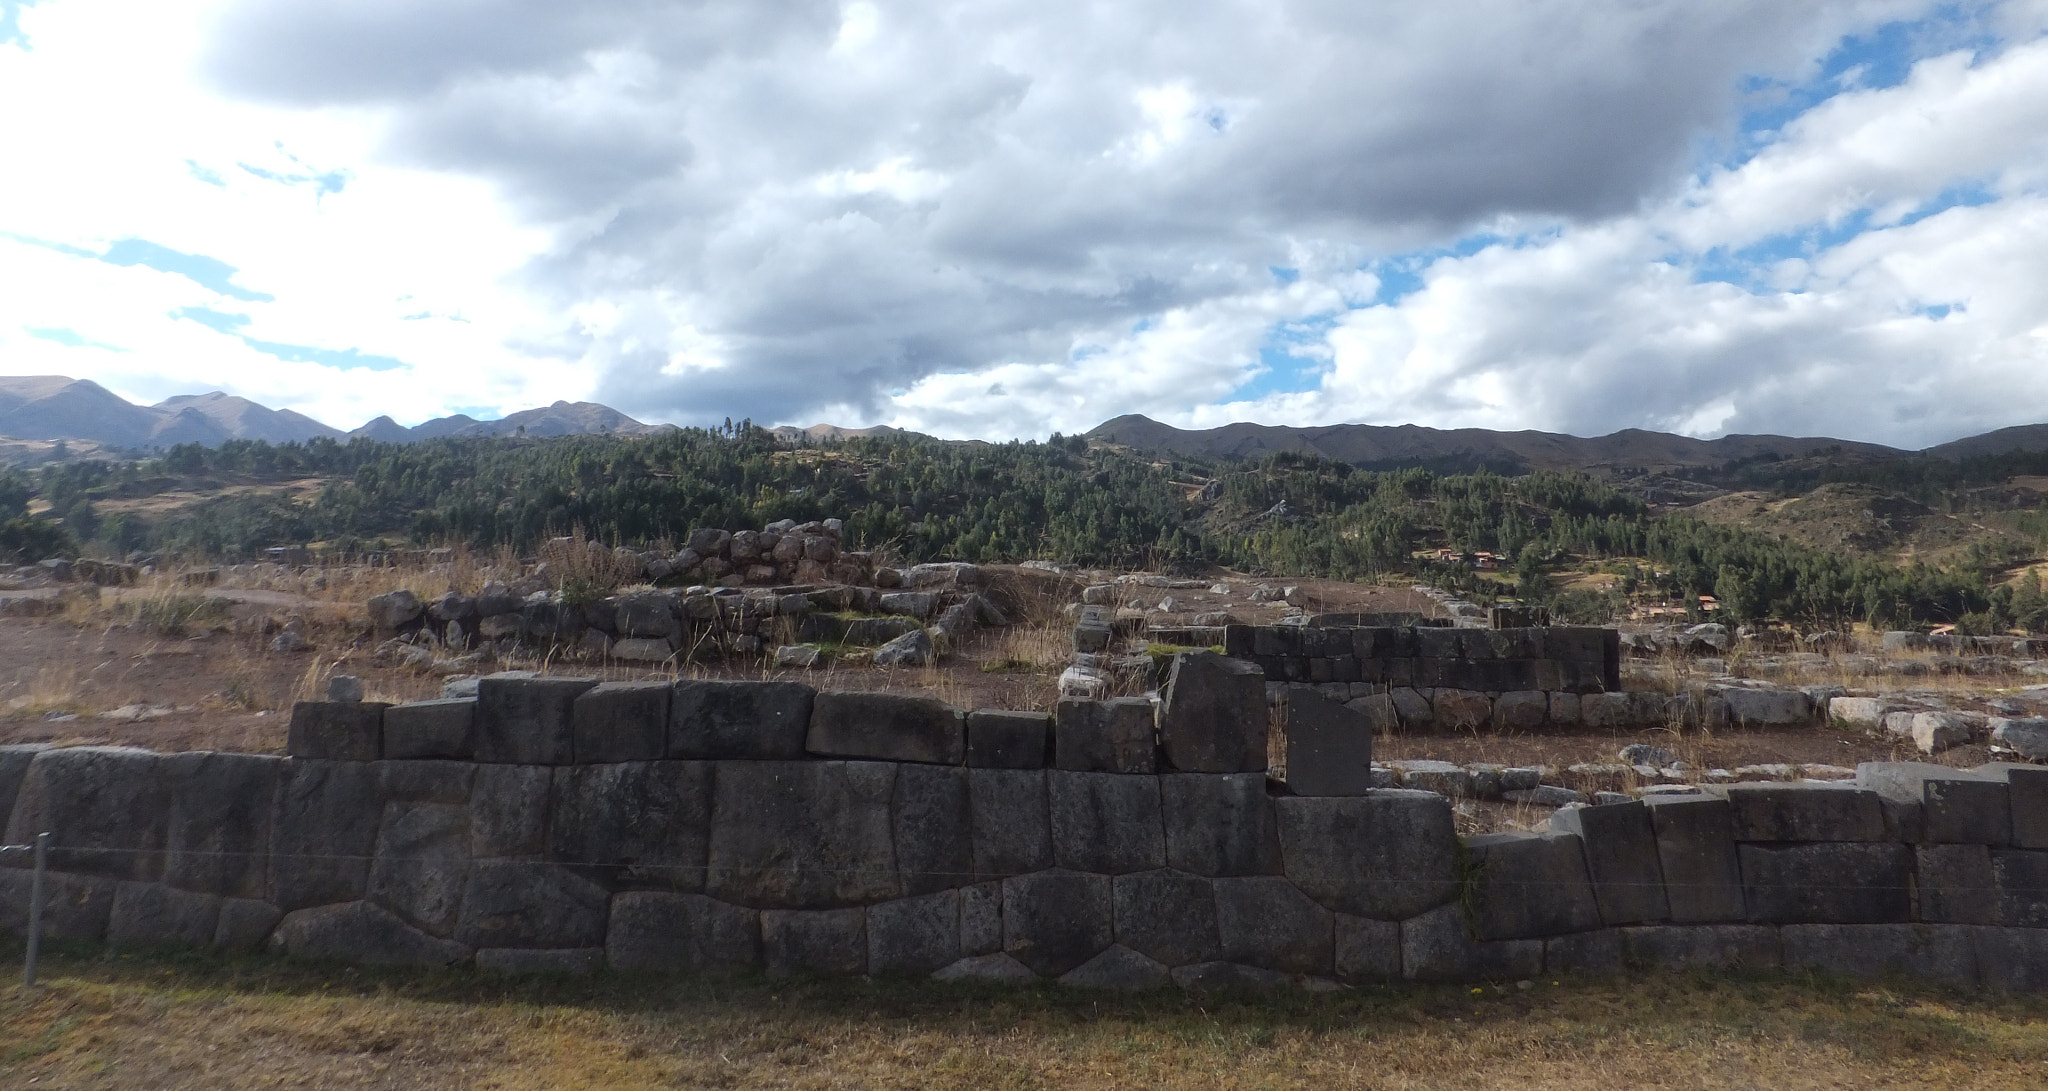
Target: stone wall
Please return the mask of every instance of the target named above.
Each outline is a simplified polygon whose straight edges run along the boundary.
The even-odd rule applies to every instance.
[[[1200,652],[1180,657],[1162,700],[1063,701],[1053,714],[961,710],[916,697],[820,692],[789,682],[600,683],[576,678],[483,678],[475,698],[404,705],[309,703],[294,710],[288,756],[0,747],[0,805],[9,844],[53,831],[50,936],[123,948],[269,949],[304,957],[529,971],[623,970],[915,975],[1118,986],[1506,979],[1643,966],[1817,969],[1853,974],[1900,973],[2009,988],[2048,988],[2048,768],[1865,765],[1852,785],[1761,784],[1560,811],[1549,833],[1458,838],[1446,797],[1370,786],[1370,725],[1343,705],[1298,693],[1270,741],[1262,669]],[[0,870],[0,931],[23,932],[28,860],[15,852]],[[1268,751],[1285,756],[1285,780],[1267,770]]]

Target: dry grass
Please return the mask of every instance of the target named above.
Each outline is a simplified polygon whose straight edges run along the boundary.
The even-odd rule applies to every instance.
[[[1052,988],[1002,990],[897,982],[600,978],[593,981],[494,981],[467,973],[405,975],[251,962],[56,959],[39,991],[0,987],[0,1083],[16,1087],[137,1089],[367,1086],[397,1088],[1010,1088],[1204,1087],[1461,1088],[2041,1087],[2048,1071],[2048,999],[1957,995],[1931,986],[1674,975],[1612,982],[1536,981],[1529,987],[1433,987],[1261,996],[1107,995]]]

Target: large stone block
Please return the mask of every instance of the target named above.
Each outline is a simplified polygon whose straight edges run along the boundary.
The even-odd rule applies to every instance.
[[[489,676],[479,680],[474,755],[480,763],[565,765],[574,761],[573,711],[575,700],[598,683],[592,678],[512,678]]]
[[[1218,929],[1217,908],[1211,880],[1170,869],[1119,875],[1113,881],[1114,925],[1117,942],[1170,967],[1223,958]]]
[[[712,762],[664,760],[556,767],[552,780],[552,807],[547,839],[549,858],[603,884],[653,887],[681,893],[703,890],[711,824]]]
[[[866,909],[859,907],[830,910],[766,910],[761,913],[763,964],[772,976],[863,974],[867,968],[868,939],[866,931]]]
[[[635,891],[613,896],[605,942],[607,964],[615,970],[672,972],[683,971],[733,972],[758,967],[761,963],[760,913],[699,895]]]
[[[294,704],[288,728],[286,754],[299,758],[356,761],[374,761],[382,757],[383,704],[372,702],[321,702],[304,701]]]
[[[1333,973],[1335,914],[1317,904],[1283,877],[1243,877],[1214,880],[1217,928],[1226,960],[1284,972],[1327,976]]]
[[[890,809],[897,766],[889,763],[837,761],[771,762],[724,761],[716,764],[707,892],[720,900],[762,908],[831,908],[891,899],[903,894],[896,866]]]
[[[960,944],[963,958],[993,954],[1002,951],[1004,939],[1002,914],[1003,892],[1001,881],[991,881],[960,889]]]
[[[1908,846],[1890,843],[1818,843],[1791,845],[1739,845],[1748,915],[1753,922],[1781,924],[1807,923],[1877,924],[1909,921],[1913,912],[1910,885],[1912,853]]]
[[[978,877],[997,878],[1050,868],[1054,864],[1046,771],[1040,770],[969,769],[973,869]]]
[[[966,759],[969,767],[984,768],[1034,770],[1046,767],[1051,734],[1051,719],[1044,713],[989,709],[971,712],[966,719],[967,741]]]
[[[286,914],[275,930],[272,942],[290,957],[366,964],[442,966],[464,961],[472,955],[470,947],[424,933],[383,909],[366,902],[356,901],[305,909]]]
[[[1544,942],[1544,968],[1546,973],[1588,976],[1609,976],[1621,974],[1627,966],[1626,953],[1618,930],[1610,928],[1547,938]]]
[[[935,699],[891,694],[829,692],[816,695],[805,745],[809,753],[832,756],[955,765],[965,762],[965,730],[963,713]]]
[[[1263,771],[1267,762],[1267,715],[1264,671],[1256,664],[1206,651],[1191,651],[1176,654],[1158,715],[1159,738],[1168,768],[1188,772],[1234,773]]]
[[[1968,775],[1959,770],[1935,764],[1918,762],[1868,762],[1857,765],[1856,786],[1876,793],[1879,797],[1886,825],[1886,839],[1913,842],[1923,840],[1926,784],[1928,780]]]
[[[2004,769],[2009,791],[2013,837],[2012,843],[2015,847],[2048,849],[2048,768],[2012,766]]]
[[[1500,833],[1475,836],[1464,842],[1473,869],[1473,907],[1477,937],[1483,940],[1521,939],[1590,930],[1601,926],[1601,918],[1588,875],[1584,848],[1578,836],[1563,833],[1541,834]]]
[[[20,786],[35,755],[51,748],[46,744],[0,745],[0,840],[4,840],[7,830],[8,817],[12,812]]]
[[[1997,923],[1999,900],[1989,849],[1982,845],[1922,845],[1915,850],[1915,886],[1918,896],[1918,920],[1937,923],[1988,925]]]
[[[1886,840],[1886,825],[1877,793],[1848,785],[1783,783],[1751,783],[1731,786],[1727,793],[1733,835],[1738,842],[1870,842]]]
[[[595,686],[575,697],[572,708],[575,760],[579,763],[606,763],[652,761],[667,755],[671,684],[662,682],[605,682]]]
[[[1281,798],[1274,801],[1285,876],[1317,902],[1338,912],[1384,920],[1407,919],[1451,900],[1456,895],[1458,847],[1448,799],[1431,792],[1382,789],[1357,797]]]
[[[1931,778],[1924,782],[1922,840],[1933,843],[1972,844],[2003,847],[2013,842],[2012,810],[2008,784],[2003,778],[1981,777],[1964,774],[1956,777]]]
[[[1040,975],[1059,976],[1081,965],[1114,943],[1112,880],[1106,876],[1053,869],[1003,880],[1004,952]]]
[[[234,953],[254,953],[264,948],[283,916],[282,910],[264,900],[225,898],[220,902],[217,926],[213,939],[213,946],[220,951]]]
[[[1152,773],[1157,769],[1154,714],[1150,700],[1142,698],[1120,698],[1104,701],[1069,698],[1059,701],[1055,715],[1055,765],[1058,769],[1077,772]]]
[[[959,891],[947,890],[925,895],[881,903],[866,909],[867,972],[874,975],[904,974],[924,977],[963,958]],[[1000,949],[1000,933],[991,949]]]
[[[1493,730],[1504,732],[1527,731],[1539,728],[1547,721],[1551,702],[1550,695],[1536,688],[1502,693],[1493,703]]]
[[[1334,928],[1334,973],[1339,980],[1349,983],[1398,980],[1402,976],[1401,923],[1377,920],[1337,913]]]
[[[1959,986],[1975,986],[1979,979],[1972,929],[1952,925],[1898,924],[1817,924],[1787,925],[1780,929],[1784,969],[1866,978],[1901,975]]]
[[[1725,703],[1730,721],[1737,726],[1796,726],[1810,723],[1814,717],[1812,701],[1803,691],[1792,689],[1762,689],[1730,686],[1722,688],[1719,695]]]
[[[968,885],[975,880],[969,769],[919,765],[904,765],[896,771],[892,811],[896,869],[900,873],[904,895],[916,895]]]
[[[1111,875],[1165,867],[1166,853],[1158,777],[1053,770],[1047,772],[1052,838],[1055,860],[1060,867]]]
[[[385,805],[367,887],[368,899],[427,932],[444,937],[451,934],[459,916],[470,863],[466,808],[443,804],[394,802]]]
[[[93,746],[49,749],[35,754],[21,782],[3,843],[29,845],[42,832],[52,833],[49,866],[52,870],[123,880],[150,882],[161,878],[170,787],[159,754],[130,748]]]
[[[383,756],[392,759],[469,759],[473,753],[477,701],[472,698],[457,698],[391,705],[383,713]]]
[[[165,756],[162,767],[170,788],[170,810],[166,823],[165,882],[172,886],[198,892],[245,898],[260,898],[266,892],[273,820],[285,759],[267,755],[197,752]]]
[[[45,875],[45,908],[42,933],[46,939],[96,943],[105,940],[118,881],[53,871]],[[33,871],[18,869],[0,869],[0,935],[25,940],[30,912]]]
[[[604,952],[602,948],[529,949],[503,948],[485,948],[476,951],[474,959],[477,969],[486,973],[519,976],[550,976],[583,977],[593,974],[603,962]]]
[[[324,904],[356,901],[362,899],[382,810],[376,765],[369,763],[293,759],[284,767],[273,834],[269,901],[287,912]]]
[[[1280,851],[1277,826],[1263,773],[1237,774],[1169,774],[1158,777],[1169,867],[1199,875],[1215,877],[1274,874],[1280,870]]]
[[[1060,983],[1070,987],[1129,991],[1167,987],[1174,982],[1168,967],[1140,953],[1119,945],[1113,945],[1082,965],[1060,977]]]
[[[1284,733],[1286,782],[1291,792],[1301,796],[1338,796],[1361,795],[1372,786],[1372,722],[1366,716],[1332,700],[1297,691],[1287,702]]]
[[[1672,922],[1693,923],[1742,920],[1745,916],[1742,879],[1727,800],[1708,796],[1651,796],[1642,801],[1649,807]]]
[[[1984,986],[2009,992],[2033,992],[2048,991],[2048,929],[1993,927],[1971,929],[1981,978]]]
[[[1447,904],[1401,922],[1403,976],[1410,981],[1432,982],[1489,980],[1498,981],[1525,979],[1541,973],[1543,966],[1544,943],[1540,938],[1483,942],[1472,937],[1460,906]]]
[[[553,771],[551,766],[517,765],[482,765],[477,767],[470,806],[471,854],[478,858],[536,858],[546,852],[548,817]]]
[[[2026,850],[1995,850],[1990,853],[1997,898],[1997,924],[2024,927],[2048,927],[2048,851]]]
[[[184,891],[153,883],[122,882],[117,884],[107,927],[107,941],[111,947],[132,949],[171,948],[203,949],[212,947],[217,928],[221,899],[213,895]]]
[[[455,939],[472,947],[554,948],[602,946],[605,941],[609,898],[603,887],[558,865],[526,861],[477,861],[472,865],[466,881]]]
[[[1560,810],[1551,815],[1550,828],[1556,832],[1579,835],[1584,846],[1586,861],[1601,919],[1611,925],[1663,920],[1670,915],[1655,833],[1648,807],[1639,801]]]
[[[670,714],[669,757],[681,758],[779,760],[803,759],[815,695],[811,687],[792,682],[682,681],[674,685]]]
[[[1619,929],[1629,963],[1638,967],[1674,970],[1777,970],[1782,960],[1778,928],[1765,926],[1724,924],[1718,925],[1632,927]]]
[[[467,805],[479,766],[472,763],[436,760],[386,760],[376,764],[379,793],[383,800]]]

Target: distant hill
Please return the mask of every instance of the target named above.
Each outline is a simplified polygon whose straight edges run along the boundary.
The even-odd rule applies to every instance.
[[[1923,453],[1940,458],[1955,459],[2005,454],[2017,451],[2048,450],[2048,424],[2035,424],[2006,428],[1928,448]]]
[[[1508,472],[1548,469],[1665,471],[1722,464],[1741,459],[1826,457],[1836,460],[1877,460],[1907,457],[1911,452],[1880,445],[1817,437],[1733,435],[1709,441],[1633,428],[1595,438],[1531,431],[1504,432],[1482,429],[1442,430],[1413,425],[1392,426],[1348,425],[1293,427],[1237,423],[1206,430],[1181,430],[1136,414],[1116,417],[1085,434],[1088,439],[1138,449],[1214,458],[1258,458],[1281,450],[1310,454],[1367,468],[1419,465],[1448,469],[1490,468]]]
[[[816,441],[894,435],[900,430],[885,426],[876,426],[864,428],[847,428],[826,424],[818,424],[805,429],[792,426],[782,426],[772,429],[773,434],[787,441],[795,442],[805,440]]]
[[[557,401],[550,406],[517,412],[499,420],[481,421],[460,413],[406,428],[385,415],[347,433],[290,410],[274,410],[249,400],[222,392],[172,397],[154,406],[134,405],[91,381],[58,376],[0,376],[0,438],[30,441],[79,441],[115,449],[151,450],[189,443],[213,446],[232,439],[285,443],[324,438],[342,441],[359,436],[387,442],[408,442],[445,436],[525,435],[535,437],[604,433],[634,435],[670,430],[674,426],[645,424],[608,407],[594,403]]]

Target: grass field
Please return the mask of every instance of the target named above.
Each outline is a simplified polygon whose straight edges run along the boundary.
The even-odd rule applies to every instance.
[[[21,987],[18,961],[0,964],[0,1086],[11,1088],[746,1088],[1282,1088],[2039,1088],[2048,1085],[2048,997],[1969,996],[1919,984],[1673,975],[1604,982],[1539,980],[1526,987],[1440,987],[1267,995],[1097,994],[1061,989],[994,989],[907,982],[777,982],[755,979],[498,980],[467,972],[385,973],[254,960],[56,957],[36,990]]]

